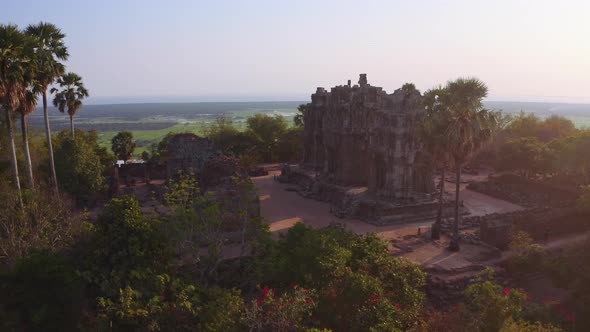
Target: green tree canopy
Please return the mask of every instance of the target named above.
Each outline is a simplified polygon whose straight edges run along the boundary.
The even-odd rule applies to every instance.
[[[315,289],[318,293],[319,301],[316,316],[322,327],[328,327],[338,331],[350,330],[355,331],[369,331],[373,329],[386,331],[407,330],[416,324],[424,296],[420,289],[425,283],[425,275],[418,266],[402,258],[393,257],[388,251],[386,243],[374,235],[359,236],[349,231],[333,228],[314,230],[298,222],[279,242],[275,255],[271,257],[270,271],[264,274],[279,285],[295,284]]]
[[[276,148],[279,143],[282,136],[288,129],[288,125],[284,117],[278,115],[272,116],[264,114],[257,114],[247,119],[247,133],[255,139],[257,149],[263,157],[264,161],[268,162],[273,161],[275,157],[274,154]]]
[[[53,24],[45,22],[40,22],[37,24],[29,25],[26,29],[26,34],[33,37],[36,43],[35,69],[36,67],[35,79],[38,83],[36,90],[42,94],[46,140],[47,141],[52,184],[56,195],[58,194],[58,186],[54,158],[54,154],[51,137],[52,137],[50,126],[48,109],[47,90],[52,83],[65,72],[65,66],[58,61],[66,61],[69,56],[67,48],[64,42],[65,34]]]
[[[133,139],[133,134],[128,131],[121,131],[111,139],[111,148],[113,152],[114,152],[118,159],[127,161],[129,159],[133,156],[133,152],[136,146],[136,142]]]
[[[294,125],[298,127],[303,127],[304,125],[304,118],[305,114],[311,107],[311,103],[306,103],[308,104],[300,104],[297,108],[298,113],[294,116],[293,121],[294,121]]]
[[[552,140],[566,137],[574,134],[578,132],[573,122],[570,120],[558,115],[552,115],[543,120],[533,113],[526,113],[522,111],[519,114],[513,117],[507,127],[507,131],[510,137],[514,138],[527,137],[535,137],[541,141],[548,142]]]
[[[103,175],[105,168],[110,166],[114,160],[111,154],[110,156],[105,148],[101,148],[98,144],[98,137],[95,131],[85,131],[77,130],[78,139],[74,140],[66,131],[63,130],[54,137],[56,169],[60,186],[65,191],[71,194],[81,203],[86,202],[96,194],[104,190],[106,185],[106,181]]]
[[[76,114],[82,107],[82,101],[84,98],[89,96],[89,91],[83,86],[82,77],[74,73],[69,72],[58,78],[56,82],[60,89],[56,88],[51,88],[51,93],[56,93],[53,102],[54,106],[58,108],[60,112],[64,113],[66,110],[70,118],[70,126],[72,137],[75,135],[73,119]]]
[[[505,170],[516,171],[525,177],[530,177],[540,173],[545,174],[551,169],[552,157],[551,152],[547,145],[541,142],[536,137],[525,137],[510,140],[500,147],[497,163],[497,170]]]

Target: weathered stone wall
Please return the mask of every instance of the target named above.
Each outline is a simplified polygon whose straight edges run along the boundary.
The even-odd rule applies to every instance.
[[[483,216],[468,217],[463,219],[461,229],[474,228],[479,227],[479,238],[486,243],[501,249],[507,249],[511,239],[511,234],[517,230],[521,230],[527,232],[534,239],[538,241],[550,240],[553,238],[565,235],[584,232],[590,229],[590,219],[588,214],[582,213],[575,208],[554,208],[546,207],[544,208],[535,208],[502,214],[490,214]],[[443,223],[443,231],[448,230],[450,233],[452,221],[448,220]]]
[[[305,131],[304,136],[305,149],[303,165],[320,172],[320,177],[327,182],[343,185],[354,185],[367,186],[370,192],[382,199],[404,201],[420,200],[435,190],[431,170],[425,154],[421,153],[421,145],[416,128],[424,110],[420,93],[414,89],[398,89],[392,94],[387,94],[382,88],[368,85],[366,75],[361,74],[359,85],[352,86],[348,85],[333,87],[330,92],[320,87],[311,97],[312,101],[310,109],[304,114]]]
[[[191,175],[197,179],[200,190],[212,196],[213,200],[220,204],[220,208],[223,213],[223,226],[226,231],[234,231],[243,226],[243,213],[247,212],[249,218],[260,218],[260,205],[258,196],[246,172],[242,167],[238,159],[234,157],[222,154],[209,139],[200,137],[193,134],[177,134],[171,138],[168,144],[165,159],[168,178],[176,179],[181,174]]]
[[[209,139],[192,134],[177,134],[171,138],[167,148],[167,155],[165,156],[168,178],[176,178],[180,172],[197,176],[202,173],[208,160],[215,156],[220,154]]]
[[[550,206],[553,207],[564,207],[573,206],[579,194],[575,189],[558,188],[549,184],[528,180],[515,175],[503,175],[496,177],[491,177],[487,182],[474,182],[469,184],[467,188],[487,195],[512,202],[529,208]]]
[[[164,166],[160,165],[150,165],[147,163],[132,163],[130,164],[124,164],[119,166],[118,170],[119,176],[122,180],[128,177],[141,178],[148,178],[152,180],[159,179],[166,179],[166,170]]]

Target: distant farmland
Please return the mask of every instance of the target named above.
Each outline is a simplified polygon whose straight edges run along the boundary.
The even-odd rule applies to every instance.
[[[152,143],[159,142],[168,132],[193,132],[197,134],[202,134],[205,128],[218,116],[223,115],[233,119],[237,127],[243,128],[247,118],[257,113],[278,114],[287,117],[290,122],[295,113],[297,106],[305,102],[293,101],[289,102],[215,102],[193,103],[156,103],[134,104],[92,105],[84,106],[79,112],[75,119],[76,128],[87,129],[95,129],[99,132],[100,142],[103,146],[110,147],[110,140],[118,131],[127,130],[133,132],[139,147],[135,153],[140,153]],[[50,117],[53,130],[69,129],[69,119],[67,115],[61,114],[56,108],[50,107]],[[30,117],[31,126],[43,127],[43,116],[42,111],[39,107]]]
[[[132,104],[92,105],[84,106],[76,118],[75,122],[77,128],[86,129],[95,129],[99,132],[101,145],[110,147],[110,139],[118,132],[124,130],[132,131],[139,145],[135,153],[140,153],[152,143],[158,142],[169,132],[193,132],[197,134],[202,134],[205,128],[217,117],[222,114],[233,119],[235,124],[240,128],[245,128],[245,119],[257,113],[278,114],[287,117],[289,122],[296,113],[297,106],[307,101],[286,101],[284,102],[214,102],[192,103],[154,103]],[[555,114],[565,116],[571,120],[579,127],[590,127],[590,104],[543,103],[523,102],[486,102],[486,107],[510,113],[517,113],[521,111],[534,113],[541,117],[545,117]],[[69,119],[66,115],[59,113],[57,109],[50,107],[50,115],[53,130],[69,129]],[[43,127],[43,114],[39,107],[30,117],[31,126]]]

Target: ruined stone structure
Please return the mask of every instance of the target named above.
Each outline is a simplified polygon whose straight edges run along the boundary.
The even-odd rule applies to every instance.
[[[320,87],[311,97],[312,101],[310,107],[304,114],[304,143],[305,149],[303,166],[319,173],[319,178],[326,182],[347,186],[367,186],[368,191],[380,199],[411,202],[424,199],[434,191],[433,179],[427,155],[421,151],[421,145],[418,135],[417,126],[424,110],[421,93],[409,84],[388,95],[381,87],[372,86],[368,83],[366,74],[361,74],[358,85],[351,86],[350,79],[347,85],[333,87],[330,92]]]
[[[214,201],[218,202],[224,212],[223,221],[224,229],[232,231],[242,226],[243,221],[242,213],[246,210],[249,217],[260,217],[260,206],[257,194],[253,187],[249,186],[250,181],[247,173],[242,167],[238,159],[232,156],[227,156],[220,152],[209,139],[188,133],[174,135],[169,141],[165,158],[168,179],[178,179],[180,174],[194,176],[197,180],[199,188],[204,192],[208,192]],[[228,238],[241,237],[241,233],[232,235],[225,234]]]
[[[200,137],[193,134],[187,133],[174,135],[170,140],[167,147],[166,164],[168,178],[176,178],[180,173],[198,175],[202,173],[208,160],[220,154],[209,139]]]

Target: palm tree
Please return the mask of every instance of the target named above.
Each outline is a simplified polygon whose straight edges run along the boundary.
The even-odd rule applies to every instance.
[[[34,111],[37,105],[37,95],[29,88],[22,94],[18,111],[21,117],[21,127],[25,158],[25,166],[29,189],[34,190],[34,179],[33,175],[31,158],[30,154],[28,134],[27,121],[27,116]]]
[[[19,31],[17,25],[6,25],[0,24],[0,100],[5,112],[5,117],[11,154],[11,166],[14,184],[17,190],[18,199],[20,207],[23,208],[23,203],[20,183],[18,171],[18,167],[12,122],[12,114],[19,106],[23,90],[19,88],[22,86],[25,72],[25,64],[29,60],[28,56],[32,50],[29,40],[23,33]]]
[[[55,93],[55,97],[53,101],[54,106],[58,108],[60,112],[64,113],[66,109],[70,118],[70,127],[73,140],[75,138],[73,118],[77,112],[82,106],[82,100],[89,95],[82,82],[82,78],[74,73],[70,72],[57,79],[57,82],[62,89],[60,92],[57,88],[51,88],[51,93]]]
[[[425,116],[422,120],[420,128],[420,135],[424,147],[429,153],[435,166],[440,170],[441,176],[439,186],[439,196],[438,203],[439,203],[436,220],[431,229],[431,237],[433,240],[440,239],[440,235],[443,211],[444,199],[444,195],[445,175],[449,160],[448,145],[446,138],[446,131],[448,127],[449,114],[446,103],[447,99],[446,91],[443,87],[438,87],[424,92],[424,103],[426,110]]]
[[[26,34],[35,37],[37,43],[36,58],[35,56],[37,72],[36,79],[39,85],[39,90],[42,94],[46,137],[49,154],[50,167],[53,186],[56,195],[59,195],[51,136],[51,132],[48,112],[47,89],[54,81],[64,73],[64,66],[58,60],[65,61],[68,57],[68,52],[63,40],[66,36],[56,26],[50,23],[42,22],[35,25],[29,25],[26,30]]]
[[[487,96],[487,86],[480,80],[473,78],[461,78],[448,82],[444,89],[446,90],[446,103],[449,113],[449,124],[446,131],[446,138],[451,158],[456,170],[456,184],[453,234],[449,248],[453,251],[459,251],[459,234],[458,230],[460,214],[459,216],[461,169],[471,156],[490,140],[497,121],[497,113],[491,112],[483,108],[482,100]]]

